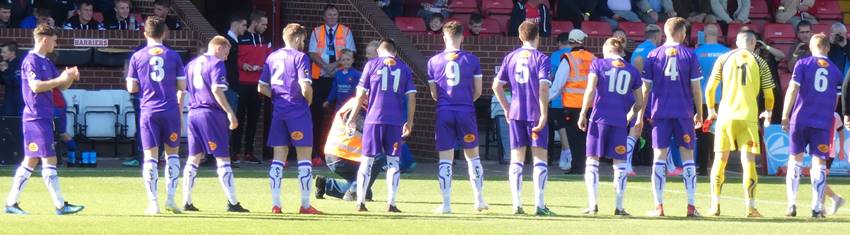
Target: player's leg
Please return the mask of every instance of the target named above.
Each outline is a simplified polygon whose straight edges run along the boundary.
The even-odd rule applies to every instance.
[[[462,143],[463,135],[459,129],[460,125],[457,121],[458,118],[456,112],[448,111],[438,111],[436,115],[435,133],[436,149],[438,152],[437,178],[442,198],[442,204],[433,210],[434,213],[443,214],[451,213],[451,206],[450,204],[452,181],[454,153],[455,147]],[[475,136],[473,135],[470,139],[474,141]]]
[[[312,193],[312,183],[313,173],[311,160],[313,147],[312,146],[300,146],[296,147],[296,150],[298,162],[297,166],[298,170],[298,176],[301,192],[301,205],[299,213],[304,214],[321,214],[321,212],[312,207],[310,203],[310,196]],[[311,135],[310,138],[304,138],[304,140],[312,142],[313,139]],[[307,129],[312,131],[312,128]]]
[[[654,204],[656,209],[648,213],[649,216],[663,216],[663,196],[666,180],[666,165],[668,164],[667,159],[671,138],[674,134],[674,130],[678,125],[677,120],[673,119],[659,119],[653,121],[652,133],[653,135],[653,165],[652,169],[653,175],[651,179],[651,184],[654,190],[653,191]]]
[[[584,180],[585,182],[588,198],[588,206],[583,212],[584,214],[593,215],[598,214],[598,209],[597,196],[599,180],[599,157],[605,154],[607,132],[606,134],[606,125],[593,122],[588,124],[586,144],[587,142],[586,152],[588,156],[585,162]]]
[[[759,154],[760,150],[758,127],[756,123],[746,123],[738,121],[736,125],[740,128],[735,128],[737,132],[736,142],[739,143],[739,147],[741,154],[743,185],[745,193],[745,204],[747,209],[746,216],[749,217],[761,217],[761,215],[756,208],[755,202],[755,198],[758,182],[758,177],[755,162],[755,156]]]
[[[636,129],[630,126],[628,135],[626,141],[626,158],[627,176],[635,176],[636,174],[633,169],[633,165],[632,161],[635,150],[637,147],[638,141],[642,133]]]
[[[206,125],[201,125],[201,133],[205,138],[201,145],[205,147],[206,152],[210,153],[215,157],[217,169],[216,172],[221,186],[228,201],[227,208],[227,212],[248,212],[250,211],[242,207],[237,198],[236,193],[234,175],[231,164],[229,140],[228,131],[229,121],[225,115],[210,115]]]
[[[718,121],[716,124],[715,145],[714,144],[715,157],[712,165],[710,177],[710,185],[711,203],[709,211],[709,215],[720,216],[720,197],[723,185],[725,182],[725,168],[727,165],[730,151],[737,148],[733,147],[734,141],[733,137],[736,130],[732,128],[731,123],[727,121],[725,122]]]
[[[6,199],[5,206],[5,213],[10,214],[26,214],[26,212],[21,209],[18,204],[19,196],[23,191],[29,180],[35,167],[37,166],[40,159],[35,157],[25,157],[15,172],[15,174],[13,177],[13,182],[9,193]]]
[[[521,194],[523,170],[527,148],[529,144],[530,137],[527,131],[529,126],[525,122],[508,119],[509,137],[511,149],[510,153],[511,157],[508,173],[508,179],[512,197],[512,204],[515,214],[525,214],[522,208],[522,203],[520,199]]]
[[[364,124],[363,128],[362,145],[362,149],[361,151],[363,155],[358,168],[356,182],[356,202],[358,211],[366,211],[365,202],[368,186],[373,180],[373,165],[375,161],[375,157],[379,155],[378,153],[383,150],[380,144],[380,136],[375,124]]]
[[[614,214],[617,216],[631,216],[624,208],[623,203],[626,187],[628,175],[627,150],[627,139],[629,128],[624,127],[606,126],[608,130],[605,133],[606,138],[603,139],[606,141],[603,156],[607,156],[613,159],[613,182],[615,194],[615,209]]]
[[[829,215],[833,215],[845,204],[845,200],[838,194],[833,191],[831,187],[827,184],[824,190],[824,196],[829,198],[832,200],[832,204],[826,212]],[[826,164],[827,174],[828,176],[833,160],[834,162],[835,158],[831,157],[827,159]]]
[[[166,191],[166,210],[175,213],[180,213],[182,212],[180,208],[176,206],[174,199],[179,182],[178,180],[180,172],[179,147],[179,137],[181,130],[180,115],[182,115],[175,110],[173,112],[165,113],[159,113],[156,123],[163,128],[161,133],[164,134],[163,141],[164,152],[166,156],[165,176],[168,181]]]
[[[532,132],[531,129],[537,122],[528,122],[528,132],[531,137],[530,141],[531,152],[534,159],[533,176],[533,182],[535,186],[534,190],[536,213],[534,214],[541,216],[550,216],[555,215],[547,208],[544,197],[545,193],[545,188],[548,181],[548,133],[549,135],[548,125],[543,128],[539,133]]]
[[[198,207],[195,207],[193,203],[192,194],[199,165],[204,156],[204,152],[198,152],[194,153],[190,150],[189,156],[184,167],[183,172],[182,188],[183,190],[183,211],[199,211]],[[189,148],[193,149],[192,145],[193,145],[192,141],[189,141]]]
[[[159,147],[163,141],[159,126],[154,123],[153,117],[150,112],[140,112],[140,126],[139,133],[141,141],[143,157],[142,168],[142,175],[145,183],[145,187],[148,201],[148,205],[146,210],[146,214],[155,214],[159,213],[158,198],[158,154],[160,149]]]
[[[476,145],[476,147],[464,149],[464,153],[466,158],[468,169],[468,173],[473,190],[474,203],[473,208],[477,211],[481,211],[489,209],[489,205],[485,201],[483,196],[484,176],[484,169],[480,159],[479,153],[479,149]]]
[[[681,133],[674,132],[674,136],[677,136],[677,142],[681,143],[679,149],[683,168],[682,175],[686,191],[688,204],[687,209],[687,217],[696,217],[700,216],[695,206],[695,196],[697,184],[697,179],[696,166],[694,160],[694,150],[696,146],[695,142],[696,142],[693,120],[689,119],[679,119],[679,128],[676,129],[681,131]]]
[[[378,125],[382,136],[382,144],[384,152],[387,154],[387,164],[386,181],[388,193],[387,203],[389,212],[402,212],[397,208],[396,201],[400,178],[400,160],[402,140],[401,138],[402,132],[402,126],[386,125]]]
[[[785,216],[791,217],[796,216],[796,201],[800,177],[802,173],[803,158],[803,154],[809,144],[810,135],[807,134],[806,128],[800,128],[795,125],[791,125],[789,131],[790,147],[790,156],[786,166],[786,175],[785,179],[786,185],[786,194],[788,202],[787,210]]]
[[[826,160],[821,156],[813,156],[812,159],[811,177],[812,191],[812,218],[824,218],[824,207],[823,205],[825,188],[827,184],[826,164]]]
[[[285,122],[285,121],[280,118],[272,117],[269,128],[269,134],[267,142],[267,146],[273,148],[273,159],[270,165],[269,172],[269,185],[273,207],[272,208],[272,213],[280,214],[281,212],[280,190],[282,182],[285,163],[288,156],[289,148],[291,141],[288,127]]]
[[[452,149],[447,150],[439,151],[439,159],[437,172],[437,176],[440,189],[442,197],[442,205],[434,209],[434,213],[440,213],[444,214],[451,213],[450,199],[453,169],[452,169],[454,154],[454,150]]]
[[[58,175],[56,166],[57,164],[57,159],[52,149],[48,149],[47,152],[48,156],[41,159],[42,167],[42,176],[52,200],[57,215],[73,214],[83,210],[85,206],[79,205],[72,205],[65,201],[61,193]]]

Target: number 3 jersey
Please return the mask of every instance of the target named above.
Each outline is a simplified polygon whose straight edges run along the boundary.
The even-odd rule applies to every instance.
[[[644,71],[643,80],[652,83],[650,96],[648,103],[651,110],[649,114],[651,119],[684,118],[692,118],[694,114],[694,105],[693,98],[695,94],[692,93],[691,81],[698,81],[702,79],[702,74],[698,59],[693,51],[684,45],[678,44],[665,43],[665,44],[651,51],[646,59],[644,63]]]
[[[842,75],[838,67],[825,57],[818,57],[812,56],[797,61],[792,74],[791,82],[799,86],[799,91],[794,104],[790,121],[792,124],[823,129],[831,129],[833,120],[832,118],[837,102],[837,96],[840,92],[842,81]]]
[[[308,56],[304,52],[289,48],[281,48],[269,55],[265,62],[260,78],[259,83],[265,85],[269,85],[271,90],[273,107],[273,116],[285,119],[297,118],[308,113],[309,109],[306,98],[302,94],[301,87],[299,83],[303,81],[311,82],[310,71],[310,61]]]
[[[140,102],[141,111],[155,112],[178,109],[177,90],[177,80],[186,80],[182,58],[174,51],[167,47],[160,44],[149,44],[148,46],[134,53],[130,59],[128,69],[127,80],[138,80],[141,95]]]
[[[428,62],[428,69],[429,83],[434,83],[438,94],[437,101],[437,111],[475,111],[473,103],[474,87],[474,79],[482,79],[482,75],[479,58],[468,52],[464,51],[446,51],[432,57]]]
[[[718,119],[725,120],[735,120],[758,121],[758,107],[757,98],[762,89],[771,89],[775,87],[770,70],[766,62],[761,58],[747,50],[737,49],[723,55],[716,61],[711,75],[714,80],[721,81],[722,89],[720,107],[718,111]],[[834,110],[833,106],[830,110]]]
[[[501,66],[496,76],[496,82],[503,83],[510,83],[510,87],[512,95],[510,101],[509,119],[523,121],[538,122],[541,115],[539,106],[540,86],[549,86],[551,83],[550,71],[551,67],[548,56],[534,48],[528,47],[523,47],[515,50],[510,53],[504,58]]]
[[[594,99],[593,111],[590,120],[608,125],[623,127],[627,127],[626,115],[633,105],[635,101],[633,91],[640,88],[641,84],[639,71],[631,65],[626,63],[622,57],[608,58],[594,60],[590,68],[590,74],[597,76],[596,92]]]
[[[365,66],[358,85],[358,89],[362,89],[368,93],[368,107],[365,120],[365,124],[380,124],[401,126],[407,121],[402,118],[402,112],[407,109],[403,107],[405,95],[416,92],[412,71],[406,63],[394,57],[379,57],[368,61]]]

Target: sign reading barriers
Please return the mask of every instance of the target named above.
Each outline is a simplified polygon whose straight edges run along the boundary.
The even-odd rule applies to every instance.
[[[109,45],[109,40],[107,39],[93,38],[75,38],[74,41],[74,47],[108,47]]]
[[[784,168],[787,164],[790,154],[790,141],[788,133],[782,130],[781,125],[772,125],[764,129],[764,139],[765,143],[768,172],[769,175],[777,175],[780,168]],[[842,161],[838,157],[839,152],[837,148],[833,147],[831,154],[832,157],[836,157],[831,166],[830,175],[850,175],[850,163],[846,155]],[[839,139],[837,134],[841,134],[845,136],[845,143],[842,147],[846,153],[850,153],[850,131],[843,129],[844,130],[835,134],[833,146],[839,146]],[[803,166],[806,168],[811,168],[811,156],[804,154]]]

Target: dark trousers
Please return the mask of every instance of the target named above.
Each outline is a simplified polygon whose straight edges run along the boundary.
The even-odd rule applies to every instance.
[[[142,147],[140,143],[141,139],[140,134],[140,106],[140,99],[136,94],[132,94],[131,102],[135,111],[134,120],[135,118],[135,128],[136,132],[134,137],[135,139],[132,146],[135,150],[136,155],[133,157],[140,162],[143,162],[143,154]]]
[[[332,160],[328,160],[327,165],[331,171],[343,179],[326,178],[325,191],[326,195],[333,197],[342,199],[347,192],[356,193],[356,186],[357,174],[360,163],[358,162],[340,158],[335,158]],[[386,163],[386,158],[383,156],[377,156],[374,161],[371,173],[371,178],[368,184],[367,191],[367,199],[371,194],[371,188]]]
[[[334,78],[323,78],[312,81],[313,95],[312,103],[310,107],[312,116],[314,136],[313,149],[313,156],[322,158],[324,146],[327,138],[327,127],[330,125],[326,125],[326,118],[334,116],[331,114],[326,116],[326,112],[331,112],[323,108],[322,104],[327,100]]]
[[[242,152],[244,146],[244,153],[249,154],[253,154],[254,148],[254,141],[256,133],[258,119],[260,114],[261,101],[257,90],[257,85],[238,85],[239,101],[237,107],[236,115],[239,122],[238,127],[232,132],[231,143],[231,151],[234,155]]]
[[[714,156],[714,134],[707,132],[703,132],[701,129],[696,130],[697,140],[697,148],[695,152],[695,159],[698,168],[698,172],[707,173],[708,168],[711,166]],[[704,119],[707,118],[707,106],[703,105],[704,115]]]
[[[578,128],[577,122],[580,116],[580,108],[564,108],[565,115],[565,127],[572,155],[572,166],[574,166],[572,172],[576,174],[584,173],[584,168],[586,157],[586,133]]]

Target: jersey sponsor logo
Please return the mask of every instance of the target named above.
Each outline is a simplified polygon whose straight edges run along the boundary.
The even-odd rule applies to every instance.
[[[448,60],[452,61],[458,58],[458,54],[453,52],[449,52],[451,53],[444,54],[446,55],[444,56],[446,60]]]
[[[821,144],[819,145],[818,146],[818,150],[823,153],[829,153],[829,146],[825,144]]]
[[[611,65],[615,67],[620,68],[624,67],[626,65],[622,62],[624,61],[618,60],[613,60],[611,63]]]
[[[684,142],[689,144],[692,140],[690,135],[686,134],[683,136],[683,140]]]
[[[384,60],[383,63],[388,66],[392,66],[396,65],[396,63],[395,59],[391,58],[388,58]]]
[[[675,48],[671,47],[666,49],[665,54],[668,56],[674,56],[678,54],[678,50]]]
[[[154,47],[149,50],[148,53],[155,56],[160,55],[164,53],[164,50],[162,48],[158,47]]]
[[[208,141],[207,143],[209,147],[209,148],[211,151],[215,151],[217,148],[218,147],[216,143],[212,141]]]
[[[817,63],[821,68],[825,68],[828,67],[829,63],[826,60],[822,59],[818,59]]]
[[[28,150],[32,152],[37,152],[39,149],[38,145],[36,143],[32,142],[28,144]]]
[[[298,141],[303,139],[304,137],[304,136],[303,132],[299,131],[295,131],[291,133],[290,136],[292,139]]]
[[[179,136],[178,135],[176,132],[172,132],[169,137],[170,141],[174,142],[177,141]]]
[[[531,52],[527,50],[524,50],[520,52],[519,55],[522,58],[529,58],[531,56]]]
[[[466,134],[464,137],[464,141],[467,143],[471,143],[476,140],[476,136],[475,135],[470,133],[471,134]]]
[[[626,147],[623,145],[619,145],[615,147],[615,152],[618,154],[625,154],[626,150]]]

